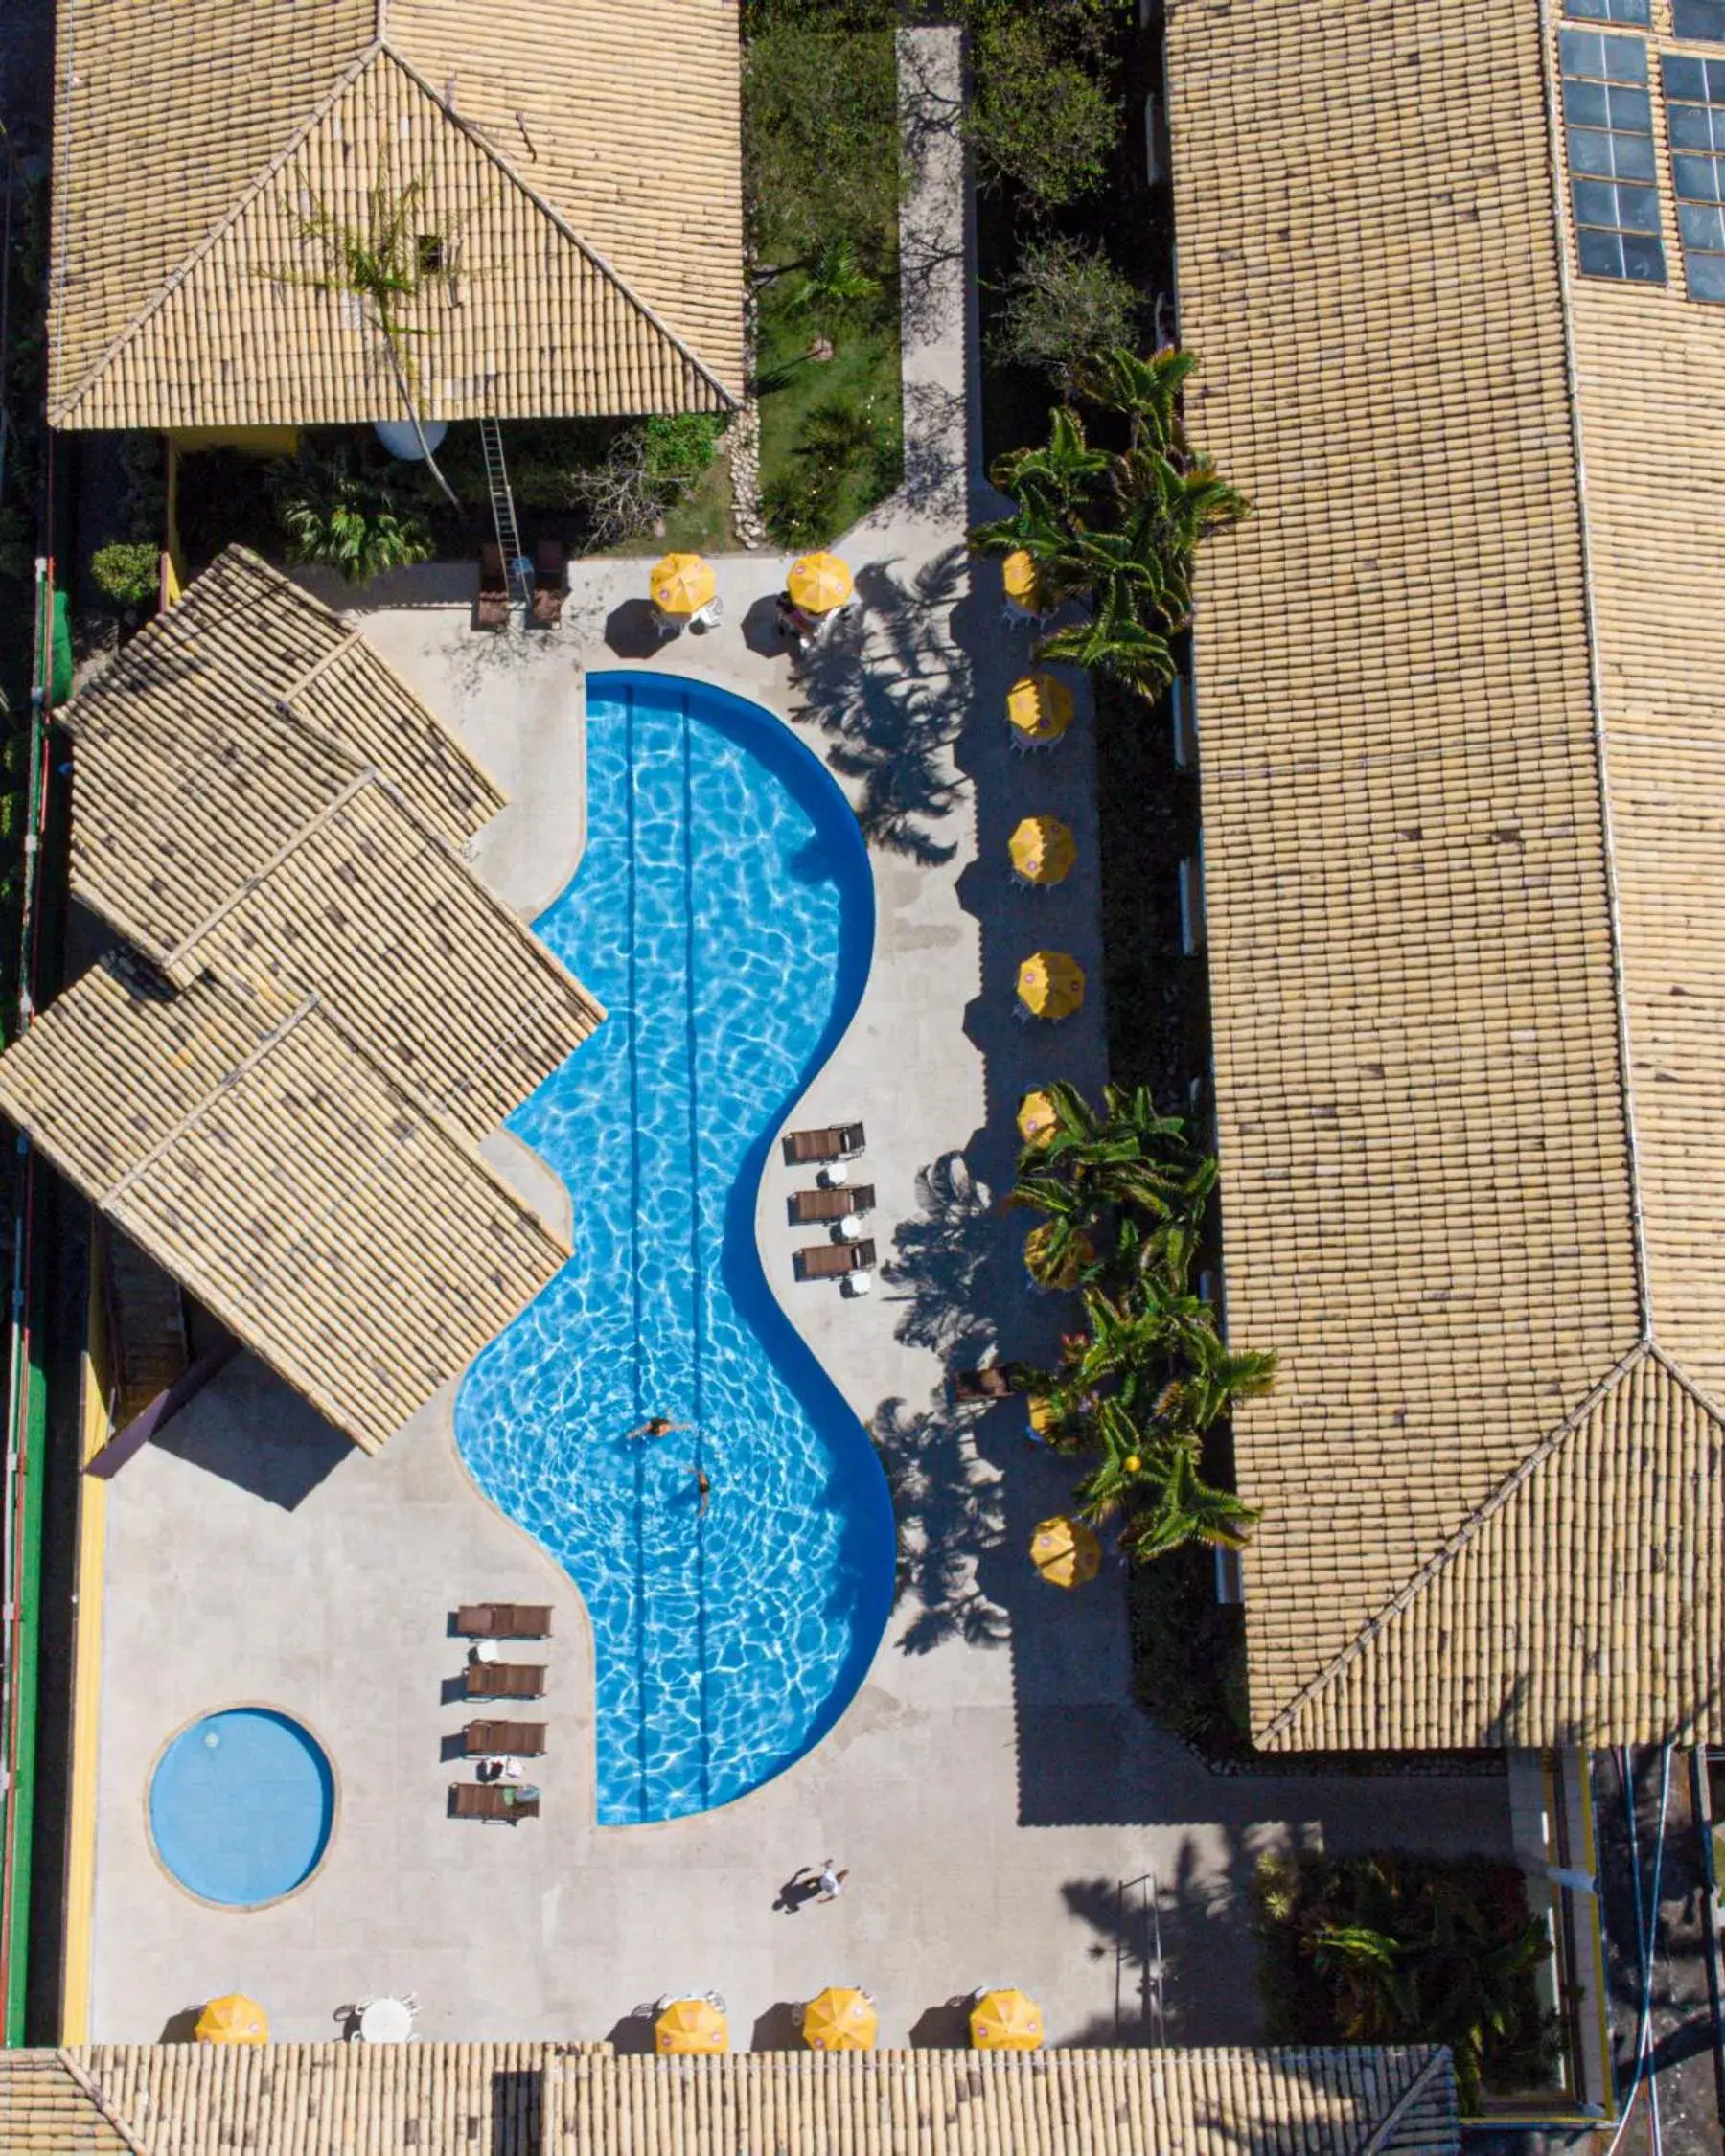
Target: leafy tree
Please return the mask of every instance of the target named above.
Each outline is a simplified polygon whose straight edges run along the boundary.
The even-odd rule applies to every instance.
[[[1143,303],[1135,286],[1112,265],[1103,247],[1064,238],[1029,239],[1004,287],[1004,305],[991,336],[991,355],[998,362],[1028,368],[1052,377],[1063,391],[1070,389],[1079,369],[1092,354],[1109,347],[1127,347],[1137,334]]]
[[[973,0],[967,11],[972,27],[973,93],[966,126],[985,186],[1015,185],[1037,209],[1056,209],[1094,192],[1105,179],[1123,119],[1105,31],[1108,11],[1096,7],[1054,8],[1045,0]]]
[[[420,516],[399,506],[388,479],[359,464],[349,443],[338,443],[327,453],[308,449],[270,468],[268,483],[278,521],[288,538],[291,561],[334,567],[350,583],[364,584],[382,572],[428,559],[433,551],[430,532]]]
[[[751,253],[764,278],[813,265],[827,249],[842,244],[864,275],[885,279],[896,266],[898,212],[902,193],[895,54],[891,35],[829,29],[818,10],[778,9],[755,11],[743,61],[743,140],[745,210]]]

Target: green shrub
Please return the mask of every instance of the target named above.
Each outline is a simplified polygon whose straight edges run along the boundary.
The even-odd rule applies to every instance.
[[[863,272],[885,275],[896,260],[898,214],[901,191],[895,54],[890,34],[836,32],[821,28],[818,14],[787,11],[762,21],[745,49],[743,104],[745,199],[751,249],[758,263],[776,268],[812,262],[835,241],[847,242]]]
[[[833,399],[812,408],[804,418],[796,435],[794,453],[814,469],[840,476],[872,453],[877,446],[877,429],[871,414],[865,409]]]
[[[96,549],[90,565],[93,581],[105,597],[126,608],[144,605],[158,593],[161,555],[155,546],[137,542],[111,541]]]
[[[1028,241],[1004,289],[1004,303],[991,340],[991,356],[1000,362],[1026,367],[1052,377],[1065,390],[1087,356],[1109,348],[1135,346],[1143,304],[1136,287],[1112,265],[1103,247],[1062,238]]]
[[[648,417],[643,426],[647,476],[652,484],[682,491],[700,481],[716,458],[726,422],[722,415],[702,413],[672,414]]]
[[[288,539],[290,561],[332,567],[353,584],[362,584],[386,571],[428,559],[433,551],[430,531],[421,516],[398,507],[389,479],[362,464],[349,444],[339,443],[332,450],[303,449],[299,457],[270,467],[269,485],[278,522]]]

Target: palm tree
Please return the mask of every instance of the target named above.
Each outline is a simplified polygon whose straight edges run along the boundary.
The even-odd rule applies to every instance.
[[[1089,1232],[1097,1223],[1097,1206],[1086,1188],[1075,1181],[1056,1175],[1034,1173],[1023,1176],[1003,1202],[1004,1207],[1033,1209],[1045,1216],[1026,1240],[1024,1259],[1033,1278],[1045,1285],[1060,1285],[1072,1266],[1092,1263],[1096,1250]]]
[[[1141,359],[1126,349],[1113,348],[1091,354],[1075,370],[1075,388],[1088,401],[1126,416],[1132,422],[1132,447],[1147,445],[1169,451],[1183,443],[1178,401],[1184,383],[1199,364],[1196,354],[1163,346]]]
[[[1230,1492],[1205,1481],[1200,1471],[1198,1446],[1190,1442],[1165,1442],[1156,1449],[1154,1480],[1121,1534],[1121,1544],[1134,1557],[1149,1560],[1194,1542],[1235,1550],[1245,1548],[1251,1527],[1259,1520],[1259,1512]]]
[[[1186,1365],[1157,1399],[1156,1411],[1167,1424],[1182,1431],[1200,1434],[1232,1413],[1238,1405],[1271,1391],[1278,1364],[1275,1351],[1231,1350],[1214,1327],[1213,1321],[1193,1327],[1182,1342],[1186,1353]]]
[[[447,283],[453,274],[446,235],[426,235],[421,230],[426,185],[420,177],[397,187],[387,166],[369,193],[363,228],[343,222],[326,205],[318,204],[301,219],[301,240],[321,251],[323,267],[315,273],[275,272],[279,279],[351,296],[377,332],[426,466],[453,508],[462,506],[431,453],[416,394],[416,366],[406,340],[426,336],[426,329],[406,319],[406,311],[427,287]]]
[[[1408,2033],[1416,2013],[1412,1989],[1402,1970],[1404,1949],[1396,1938],[1365,1923],[1326,1923],[1310,1934],[1305,1942],[1317,1973],[1335,1987],[1340,2033],[1349,2043],[1379,2043]]]

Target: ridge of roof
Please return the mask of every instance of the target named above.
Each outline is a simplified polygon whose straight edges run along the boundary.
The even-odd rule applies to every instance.
[[[305,142],[364,73],[383,46],[376,36],[342,71],[286,144],[242,192],[229,210],[207,229],[179,266],[172,271],[85,371],[75,387],[60,398],[48,400],[48,424],[59,426],[125,350],[141,333],[265,190]],[[57,322],[57,336],[63,328],[63,318]]]
[[[695,373],[730,410],[740,409],[744,392],[725,383],[690,345],[540,191],[532,186],[478,125],[456,110],[385,33],[387,0],[379,0],[376,35],[351,61],[288,139],[238,195],[226,213],[210,225],[178,266],[171,272],[87,367],[73,387],[48,404],[49,424],[63,426],[111,368],[274,184],[292,158],[382,58],[389,60],[428,101],[446,122],[469,141]]]
[[[1306,1707],[1331,1687],[1394,1620],[1406,1612],[1456,1560],[1540,1467],[1568,1441],[1599,1404],[1643,1362],[1653,1357],[1671,1368],[1668,1359],[1658,1354],[1645,1333],[1545,1437],[1541,1439],[1420,1566],[1405,1585],[1363,1626],[1352,1640],[1288,1701],[1254,1737],[1258,1746],[1269,1747],[1294,1723]]]
[[[450,123],[462,130],[499,170],[682,356],[733,409],[740,408],[742,396],[725,385],[682,337],[671,329],[600,251],[574,229],[568,218],[533,187],[477,124],[468,119],[431,86],[416,64],[386,38],[380,38],[379,50],[387,55],[445,114]],[[380,0],[380,20],[388,0]]]
[[[112,2104],[97,2080],[68,2048],[61,2045],[55,2054],[60,2066],[102,2119],[115,2133],[133,2156],[153,2156],[151,2151],[130,2121]]]

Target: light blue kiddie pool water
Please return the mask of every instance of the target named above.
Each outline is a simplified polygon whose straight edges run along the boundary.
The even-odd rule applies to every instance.
[[[587,707],[588,837],[581,869],[537,930],[609,1006],[610,1020],[512,1118],[511,1127],[556,1169],[573,1196],[573,1256],[555,1281],[472,1367],[456,1406],[457,1441],[479,1486],[567,1568],[590,1611],[596,1648],[598,1818],[611,1825],[669,1819],[735,1800],[806,1753],[835,1722],[866,1671],[891,1606],[895,1542],[887,1484],[869,1437],[768,1292],[753,1231],[759,1175],[787,1113],[838,1041],[860,1000],[873,950],[873,881],[856,818],[823,766],[769,713],[720,691],[648,674],[590,676]],[[793,1248],[821,1230],[775,1233],[770,1259],[789,1274]],[[656,1414],[686,1426],[656,1441],[627,1434]]]
[[[154,1769],[150,1791],[150,1827],[160,1860],[184,1887],[209,1901],[243,1908],[274,1900],[297,1888],[318,1866],[328,1843],[334,1810],[334,1781],[330,1763],[319,1744],[298,1722],[266,1709],[247,1707],[222,1710],[188,1726],[169,1744]]]

